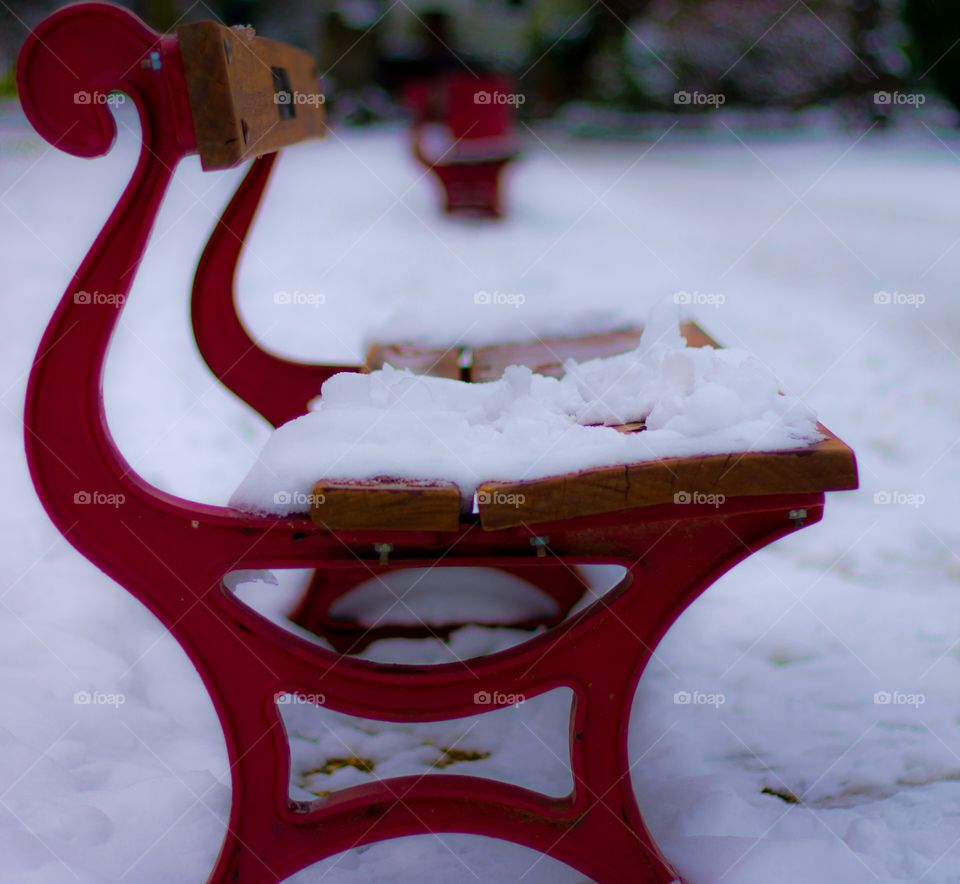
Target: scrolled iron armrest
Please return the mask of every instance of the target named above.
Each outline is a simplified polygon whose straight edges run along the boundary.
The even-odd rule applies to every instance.
[[[107,98],[114,91],[128,95],[139,113],[143,147],[130,181],[65,291],[40,343],[29,377],[24,418],[26,456],[37,493],[53,522],[79,550],[118,580],[131,566],[117,537],[133,542],[129,532],[146,539],[156,554],[175,559],[192,555],[231,562],[251,543],[246,531],[266,531],[276,520],[258,519],[227,508],[202,505],[171,496],[150,485],[126,462],[113,441],[104,414],[102,384],[107,349],[142,258],[167,187],[181,158],[198,150],[178,36],[159,35],[126,9],[92,2],[66,7],[47,18],[27,37],[18,59],[17,80],[23,110],[40,135],[59,149],[80,157],[102,156],[111,149],[118,131]],[[268,72],[265,82],[257,83],[259,102],[273,109],[273,84]],[[118,506],[88,506],[92,497],[119,502]],[[113,297],[90,300],[83,293],[108,293]],[[289,128],[291,140],[303,137],[299,129]],[[284,546],[281,536],[267,546]]]

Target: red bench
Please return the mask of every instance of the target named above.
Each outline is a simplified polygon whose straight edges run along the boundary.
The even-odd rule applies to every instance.
[[[501,182],[503,168],[518,155],[518,144],[514,131],[514,111],[518,97],[509,78],[498,75],[475,76],[465,73],[448,76],[434,83],[413,83],[406,89],[406,100],[415,115],[411,132],[414,157],[438,179],[445,193],[444,210],[449,213],[462,213],[500,217],[503,213]],[[431,155],[424,144],[424,137],[431,119],[439,119],[446,129],[449,145]]]
[[[107,154],[117,130],[105,102],[76,103],[78,89],[99,95],[117,89],[132,97],[141,116],[144,145],[139,162],[122,197],[71,281],[48,326],[30,372],[24,418],[28,464],[40,501],[70,543],[149,608],[183,647],[206,685],[224,730],[233,784],[230,823],[211,881],[274,882],[341,851],[383,839],[432,832],[465,832],[511,840],[557,858],[598,881],[669,882],[676,877],[644,826],[631,786],[627,733],[635,687],[657,643],[681,612],[719,576],[754,551],[822,517],[825,491],[857,486],[853,453],[834,436],[800,451],[672,459],[547,478],[521,486],[530,509],[503,506],[517,483],[482,486],[478,515],[462,515],[455,494],[433,492],[432,508],[423,507],[416,488],[399,489],[430,519],[411,523],[379,500],[397,488],[352,488],[343,492],[342,529],[320,514],[271,519],[181,499],[154,488],[125,462],[111,439],[100,397],[105,356],[167,188],[182,157],[198,152],[205,168],[224,168],[322,131],[320,104],[297,104],[293,115],[275,100],[279,93],[317,89],[309,55],[211,23],[182,25],[176,35],[158,35],[125,10],[103,4],[81,4],[56,12],[30,33],[18,61],[18,88],[27,117],[48,142],[78,157]],[[592,563],[621,565],[627,573],[619,585],[579,613],[518,647],[466,663],[431,666],[384,665],[342,655],[293,636],[239,601],[224,582],[231,571],[264,568],[377,569],[383,555],[405,567],[564,567]],[[369,782],[308,803],[289,798],[290,753],[276,699],[285,692],[325,697],[327,706],[351,715],[396,722],[457,719],[564,686],[575,694],[569,729],[574,789],[560,799],[492,780],[439,773]],[[240,360],[247,370],[217,372],[275,424],[295,415],[331,366],[297,368],[258,350]],[[724,506],[677,503],[677,494],[694,491],[724,494]],[[122,499],[122,506],[83,506],[83,491]],[[117,294],[90,304],[75,296],[84,290]],[[258,160],[251,175],[265,174],[271,160]],[[239,215],[256,205],[241,198]],[[494,701],[478,708],[480,694]]]

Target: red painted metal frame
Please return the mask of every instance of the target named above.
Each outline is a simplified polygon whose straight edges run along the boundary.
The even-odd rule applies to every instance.
[[[46,330],[31,370],[25,409],[25,443],[33,482],[50,518],[76,548],[151,610],[187,652],[211,696],[224,731],[234,789],[227,833],[210,881],[273,882],[338,851],[387,838],[429,832],[467,832],[511,840],[558,858],[598,881],[668,882],[675,877],[644,826],[629,777],[627,731],[634,690],[655,645],[681,612],[720,575],[747,555],[798,527],[789,511],[804,508],[808,524],[822,517],[823,494],[738,499],[721,507],[661,506],[542,526],[553,554],[566,563],[611,562],[628,568],[623,583],[578,615],[524,644],[482,659],[435,666],[381,665],[343,656],[306,643],[262,618],[226,590],[221,579],[233,569],[271,567],[356,567],[358,561],[373,562],[373,541],[393,543],[395,559],[410,567],[440,565],[489,566],[531,562],[530,531],[519,529],[485,532],[473,521],[452,535],[421,532],[329,532],[301,519],[267,519],[176,498],[147,484],[124,460],[111,439],[102,406],[102,366],[124,299],[77,300],[79,290],[128,294],[167,185],[179,160],[195,149],[175,38],[160,37],[127,12],[104,4],[82,4],[52,14],[26,41],[17,66],[21,100],[30,121],[47,140],[74,155],[90,157],[108,153],[116,133],[105,105],[73,103],[75,92],[120,90],[132,97],[140,113],[145,148],[125,192],[72,280]],[[275,699],[280,690],[325,695],[327,705],[349,714],[391,721],[443,720],[477,714],[476,691],[536,695],[561,686],[574,690],[569,742],[575,789],[562,799],[482,778],[438,774],[390,779],[351,788],[307,805],[289,800],[289,749]],[[84,495],[115,495],[117,506],[86,503]]]
[[[343,653],[357,653],[373,642],[383,638],[448,638],[453,631],[467,625],[495,625],[524,630],[556,626],[566,618],[575,604],[581,600],[589,586],[576,566],[552,560],[542,563],[504,565],[495,569],[515,576],[533,586],[552,600],[555,606],[552,613],[492,624],[482,620],[462,621],[439,624],[420,621],[416,624],[399,624],[390,622],[385,615],[372,626],[334,616],[331,610],[337,600],[371,579],[383,580],[383,575],[403,569],[396,565],[380,566],[363,562],[353,568],[317,569],[300,601],[289,615],[290,620],[327,640],[337,650]]]
[[[363,370],[359,365],[310,364],[284,358],[263,350],[245,327],[238,313],[235,296],[235,279],[240,257],[278,154],[268,154],[253,161],[213,231],[201,256],[194,281],[191,305],[192,328],[198,348],[207,365],[220,381],[275,427],[306,413],[308,403],[319,395],[322,384],[337,372]]]

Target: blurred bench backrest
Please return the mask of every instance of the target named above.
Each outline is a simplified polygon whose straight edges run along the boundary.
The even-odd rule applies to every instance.
[[[454,141],[477,139],[501,138],[511,134],[514,115],[513,83],[509,78],[496,74],[477,77],[469,74],[453,74],[435,82],[417,81],[408,84],[404,90],[404,101],[413,111],[418,122],[433,120],[445,123]]]
[[[510,134],[513,126],[513,106],[509,101],[513,95],[513,87],[508,78],[498,75],[488,75],[477,78],[467,74],[451,76],[447,83],[447,97],[446,120],[454,140],[500,138]]]

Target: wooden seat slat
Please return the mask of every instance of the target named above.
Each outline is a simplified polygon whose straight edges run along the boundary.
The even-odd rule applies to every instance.
[[[473,360],[470,378],[474,382],[495,380],[502,376],[503,372],[508,366],[518,364],[526,366],[536,373],[559,377],[563,372],[563,363],[570,358],[581,361],[618,355],[637,348],[642,330],[637,327],[604,333],[570,337],[547,337],[527,342],[478,347],[473,350]]]
[[[425,347],[412,344],[374,343],[368,350],[365,361],[365,367],[370,370],[380,369],[387,365],[400,369],[408,369],[414,373],[459,380],[461,376],[460,360],[461,351],[458,347],[440,348]]]
[[[788,451],[752,452],[669,458],[612,466],[517,482],[483,482],[478,489],[479,518],[485,531],[508,528],[664,504],[704,504],[721,508],[726,500],[741,497],[851,490],[857,487],[856,461],[850,448],[821,425],[825,439],[811,446]],[[460,490],[450,482],[387,480],[323,480],[315,484],[311,516],[317,525],[337,530],[395,530],[456,531],[461,518]],[[626,425],[618,431],[638,431],[637,425]]]
[[[314,485],[311,517],[318,526],[336,530],[377,530],[454,531],[458,528],[460,517],[460,491],[453,483],[408,481],[397,479],[374,479],[370,480],[321,480]]]
[[[821,425],[818,429],[828,437],[813,445],[791,451],[753,452],[670,458],[588,470],[521,482],[489,482],[479,485],[478,493],[480,522],[485,530],[492,530],[555,521],[662,504],[705,504],[721,508],[726,499],[750,496],[810,493],[856,489],[857,483],[856,459],[848,446]]]
[[[636,327],[584,335],[545,337],[533,340],[467,348],[454,346],[447,348],[427,347],[411,343],[375,342],[368,350],[365,365],[370,370],[376,370],[387,364],[397,368],[408,368],[416,373],[479,382],[498,379],[509,365],[523,365],[538,373],[559,377],[563,372],[563,364],[568,358],[581,361],[618,355],[637,348],[643,328]],[[690,346],[720,346],[695,323],[683,323],[681,332]],[[464,355],[470,364],[460,367]]]

